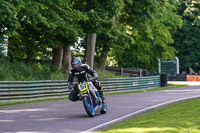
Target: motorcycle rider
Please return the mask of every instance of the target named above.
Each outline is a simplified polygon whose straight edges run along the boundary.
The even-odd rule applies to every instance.
[[[74,77],[76,78],[78,83],[83,82],[88,80],[92,82],[93,84],[97,89],[99,93],[102,98],[103,104],[105,101],[105,95],[103,94],[103,90],[101,86],[101,84],[98,80],[97,82],[98,75],[97,72],[93,70],[90,66],[86,64],[82,64],[80,59],[77,57],[76,57],[72,59],[71,63],[72,67],[69,73],[68,83],[70,91],[71,90],[72,90],[69,95],[69,99],[72,101],[76,101],[79,100],[79,97],[77,96],[79,93],[78,85],[74,85],[74,88],[73,85],[73,81]],[[89,74],[93,77],[91,79],[88,74]]]

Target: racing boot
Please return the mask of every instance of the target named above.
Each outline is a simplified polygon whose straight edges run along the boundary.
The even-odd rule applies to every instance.
[[[106,100],[106,98],[103,92],[104,91],[98,91],[102,99],[102,103],[104,104]]]

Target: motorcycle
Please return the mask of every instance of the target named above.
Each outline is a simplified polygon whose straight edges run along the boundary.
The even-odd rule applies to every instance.
[[[92,82],[90,81],[87,81],[83,82],[79,84],[78,83],[78,88],[80,92],[80,97],[83,103],[85,109],[88,115],[88,116],[93,117],[94,117],[95,113],[99,113],[104,114],[107,112],[107,107],[106,102],[103,102],[101,97],[96,88],[97,87],[94,87]]]

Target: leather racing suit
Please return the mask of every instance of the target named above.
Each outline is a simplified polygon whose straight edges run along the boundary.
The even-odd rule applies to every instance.
[[[97,89],[100,95],[103,96],[104,96],[103,93],[102,89],[101,84],[98,80],[97,82],[98,75],[97,72],[92,69],[89,65],[85,64],[81,64],[81,66],[77,69],[72,68],[70,71],[68,81],[69,86],[72,86],[72,84],[75,77],[78,83],[86,81],[90,79],[92,82],[93,84]],[[77,96],[79,93],[78,85],[75,85],[73,89],[69,95],[69,99],[72,101],[76,101],[79,100],[79,97]],[[93,76],[91,80],[90,78],[89,75]],[[105,97],[102,97],[104,98],[105,101]]]

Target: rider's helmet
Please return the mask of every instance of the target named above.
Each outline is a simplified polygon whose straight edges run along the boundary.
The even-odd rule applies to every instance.
[[[75,69],[79,70],[81,65],[82,64],[80,59],[77,57],[76,57],[72,59],[71,64],[73,69]]]

